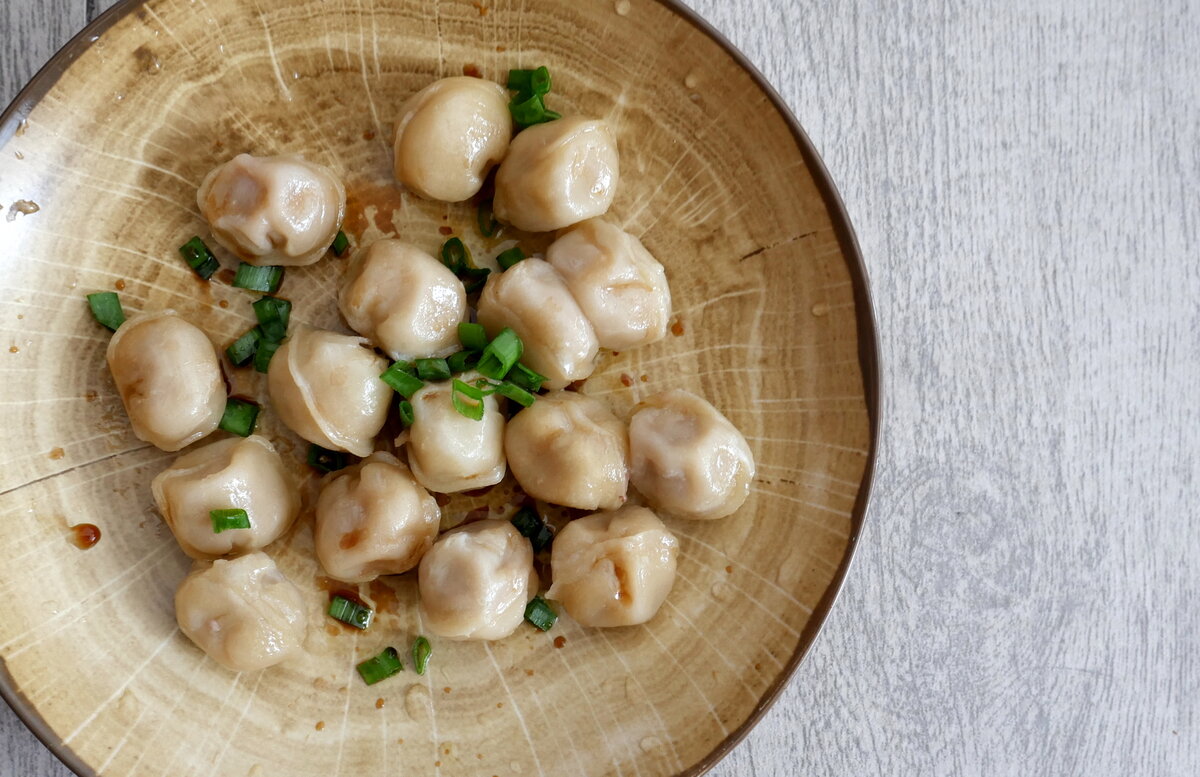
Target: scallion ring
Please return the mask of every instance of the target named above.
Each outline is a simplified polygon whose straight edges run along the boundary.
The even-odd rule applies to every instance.
[[[394,390],[406,398],[411,398],[425,383],[413,373],[414,367],[411,363],[404,361],[396,361],[385,372],[380,375],[381,379]]]
[[[257,327],[249,330],[227,347],[226,354],[234,366],[244,366],[254,357],[261,338],[261,332]]]
[[[432,648],[427,638],[423,636],[418,636],[414,642],[411,651],[414,663],[414,667],[418,675],[425,675],[432,652]]]
[[[243,262],[238,266],[232,285],[238,288],[271,294],[278,290],[284,275],[284,268],[280,266],[257,266]]]
[[[204,242],[199,236],[194,236],[179,248],[179,252],[187,264],[200,277],[205,280],[209,280],[214,273],[220,268],[220,264]]]
[[[285,299],[269,296],[264,296],[252,304],[256,316],[259,322],[261,333],[264,339],[277,342],[281,341],[286,337],[288,324],[290,319],[291,302]]]
[[[484,413],[484,395],[483,391],[460,380],[454,379],[452,386],[452,403],[456,411],[463,416],[475,420],[482,420]]]
[[[523,343],[515,331],[510,328],[505,328],[492,340],[484,350],[477,368],[482,375],[497,380],[502,380],[519,361],[523,353]]]

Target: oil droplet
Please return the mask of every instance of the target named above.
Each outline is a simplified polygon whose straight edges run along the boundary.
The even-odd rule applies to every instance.
[[[451,693],[452,689],[450,686],[447,686],[443,688],[443,692],[447,694]]]
[[[383,709],[386,704],[386,700],[381,697],[376,699],[375,706],[376,709]]]
[[[698,77],[693,73],[688,73],[684,79],[684,85],[689,89],[695,89],[699,83]]]
[[[52,448],[48,455],[51,460],[59,460],[63,458],[65,453],[64,449],[60,447]]]
[[[86,550],[96,545],[101,540],[101,532],[99,528],[92,524],[85,523],[71,527],[73,532],[73,543],[82,550]]]
[[[122,291],[126,289],[126,280],[118,279],[114,284],[114,288],[119,291]]]
[[[644,374],[640,376],[640,381],[644,383],[649,381],[648,375]]]
[[[418,721],[423,720],[427,717],[431,702],[428,691],[424,685],[414,684],[408,688],[405,694],[405,707],[407,712],[411,718]]]
[[[36,213],[40,210],[40,206],[36,203],[30,200],[21,199],[14,202],[10,205],[8,213],[6,217],[6,222],[12,222],[16,220],[18,214],[28,216]]]
[[[14,345],[13,345],[9,347],[9,352],[14,354],[19,352],[20,350],[18,346]]]
[[[829,306],[824,303],[816,303],[811,308],[811,314],[816,317],[821,317],[827,315],[829,311]]]
[[[670,330],[673,335],[678,337],[683,335],[685,331],[684,325],[681,319],[677,319],[671,326]]]
[[[731,574],[733,573],[733,569],[732,565],[728,565],[724,568],[727,574]]]
[[[315,730],[320,731],[324,730],[325,726],[326,725],[324,721],[318,721],[315,725]]]
[[[651,736],[640,739],[639,746],[643,752],[649,752],[662,746],[662,740],[657,737]]]
[[[717,582],[711,586],[710,591],[713,597],[719,601],[728,602],[734,598],[734,589],[730,586],[722,582]]]
[[[561,636],[556,637],[553,643],[554,647],[560,649],[564,647],[566,643],[566,637],[559,635]]]
[[[616,13],[621,16],[626,16],[630,13],[631,7],[629,0],[617,0],[614,5]]]

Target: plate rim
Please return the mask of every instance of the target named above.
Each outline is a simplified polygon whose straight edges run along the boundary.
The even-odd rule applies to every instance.
[[[851,526],[844,557],[801,634],[796,650],[745,720],[699,761],[674,777],[702,777],[742,742],[776,702],[812,648],[842,590],[858,549],[870,506],[882,425],[883,385],[880,359],[881,345],[865,261],[844,202],[819,153],[789,106],[758,68],[726,36],[682,0],[653,0],[706,35],[749,75],[788,126],[825,207],[851,277],[855,309],[859,363],[868,418],[868,445],[862,478],[850,516]],[[34,75],[0,114],[0,146],[6,145],[22,123],[70,67],[104,32],[148,0],[119,0],[66,42]],[[4,658],[0,655],[0,696],[35,737],[61,762],[78,777],[100,777],[97,771],[60,739],[33,704],[17,686]]]

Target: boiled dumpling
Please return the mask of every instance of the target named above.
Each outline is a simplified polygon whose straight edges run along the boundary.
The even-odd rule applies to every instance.
[[[479,302],[478,320],[493,338],[505,327],[511,327],[524,343],[523,363],[549,379],[543,386],[551,389],[562,388],[574,381],[586,378],[593,372],[599,347],[594,330],[558,273],[544,260],[531,258],[520,262],[504,272],[489,277]]]
[[[522,623],[526,606],[537,590],[537,575],[533,568],[533,546],[506,520],[483,520],[456,528],[442,535],[420,562],[418,580],[421,614],[425,627],[434,634],[445,638],[495,640],[508,636]]]
[[[517,134],[510,146],[508,155],[500,166],[495,179],[494,211],[497,218],[520,229],[533,232],[553,231],[606,213],[614,199],[619,177],[618,151],[615,139],[606,122],[578,117],[569,117],[532,126]]]
[[[233,671],[255,671],[275,665],[303,651],[307,618],[301,593],[282,573],[271,558],[260,552],[229,560],[195,563],[192,570],[179,587],[175,596],[176,617],[181,631],[216,662]]]
[[[329,577],[352,583],[369,581],[381,575],[401,574],[414,567],[433,544],[439,529],[440,509],[433,497],[414,480],[409,470],[390,454],[378,452],[353,467],[334,473],[322,488],[316,502],[314,540],[317,556]]]
[[[509,421],[505,431],[505,452],[514,477],[529,496],[551,503],[581,509],[616,509],[625,503],[629,474],[629,451],[625,425],[599,400],[575,392],[557,391],[540,397],[534,404],[518,413]]]
[[[579,224],[557,238],[547,249],[546,259],[560,274],[594,329],[601,348],[624,349],[652,343],[665,337],[671,310],[671,297],[663,267],[645,248],[639,239],[614,225],[597,219],[592,219]]]
[[[338,299],[339,308],[352,328],[369,339],[394,359],[411,360],[417,358],[446,356],[459,349],[457,325],[466,319],[466,294],[463,284],[444,264],[418,248],[398,240],[384,239],[373,242],[365,252],[360,252],[349,268],[341,286]]]
[[[631,626],[647,622],[656,614],[672,587],[675,577],[678,542],[654,513],[644,507],[629,505],[615,512],[602,512],[571,521],[556,536],[552,549],[552,586],[546,596],[561,602],[570,616],[581,625],[599,627]]]
[[[169,309],[159,313],[136,316],[121,325],[109,341],[106,358],[136,437],[166,451],[176,451],[216,430],[221,420],[226,402],[226,392],[216,351],[205,333]]]
[[[483,398],[484,414],[480,421],[459,414],[453,405],[451,381],[426,384],[411,397],[414,421],[408,432],[408,461],[418,482],[431,491],[449,493],[491,486],[503,479],[506,469],[503,445],[505,419],[494,394]],[[463,373],[457,377],[468,385],[481,377],[478,373]]]
[[[196,202],[218,243],[247,263],[258,265],[302,266],[314,263],[322,257],[334,241],[345,215],[346,193],[343,184],[328,168],[294,155],[255,157],[248,154],[240,154],[210,172],[201,184]]]
[[[388,361],[367,348],[366,339],[301,327],[280,347],[271,360],[268,373],[268,390],[273,407],[285,424],[305,440],[331,450],[346,451],[358,456],[367,456],[374,450],[374,439],[385,423],[392,389],[378,377],[388,368]]]
[[[746,500],[755,472],[753,457],[744,437],[723,415],[704,399],[683,390],[670,390],[652,396],[637,405],[629,427],[633,484],[657,511],[683,518],[702,519],[720,518],[735,512]]]
[[[396,179],[423,198],[452,202],[467,200],[478,193],[490,169],[505,156],[513,132],[506,90],[497,83],[471,77],[450,77],[434,82],[409,99],[401,109],[396,131],[394,172]]]
[[[194,558],[206,559],[258,550],[273,542],[289,528],[300,511],[298,490],[286,472],[279,454],[266,438],[254,434],[246,438],[234,438],[211,443],[180,457],[152,480],[151,487],[156,506],[185,553]],[[241,509],[247,511],[251,528],[214,531],[210,511],[223,509]]]

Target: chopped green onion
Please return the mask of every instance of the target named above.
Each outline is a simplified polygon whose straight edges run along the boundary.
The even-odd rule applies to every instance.
[[[491,238],[497,235],[500,229],[500,225],[494,215],[492,204],[492,200],[488,199],[481,202],[478,207],[477,212],[477,225],[482,236]]]
[[[533,404],[536,398],[533,394],[518,386],[510,382],[506,381],[501,383],[496,387],[495,392],[506,398],[516,402],[524,407],[528,407]]]
[[[535,596],[527,605],[524,616],[526,620],[542,631],[548,631],[556,622],[558,615],[541,596]]]
[[[412,648],[412,654],[414,663],[414,667],[418,675],[424,675],[426,671],[432,652],[431,646],[427,638],[423,636],[418,636],[414,642]]]
[[[199,236],[195,236],[178,248],[179,252],[189,266],[201,279],[208,280],[220,268],[220,264]]]
[[[347,466],[347,458],[345,453],[324,448],[315,444],[311,444],[308,451],[307,458],[308,465],[322,472],[327,473],[342,469]]]
[[[374,611],[363,605],[340,596],[335,596],[332,600],[328,609],[328,614],[332,617],[355,628],[362,630],[368,629],[372,622],[374,615]]]
[[[451,372],[445,358],[423,358],[414,360],[418,376],[421,380],[430,381],[450,380]]]
[[[349,246],[349,242],[347,237],[343,231],[339,230],[331,246],[331,249],[336,256],[340,257],[345,253]]]
[[[411,363],[403,361],[396,361],[379,377],[389,386],[404,397],[410,398],[424,385],[423,381],[411,372],[414,368]]]
[[[254,356],[254,365],[257,372],[264,373],[268,372],[270,362],[273,356],[280,346],[282,342],[275,340],[271,340],[261,335],[260,329],[260,340]]]
[[[515,246],[504,251],[497,255],[496,259],[502,270],[507,270],[527,257],[519,246]]]
[[[440,254],[442,263],[457,275],[464,269],[472,266],[470,252],[460,238],[452,237],[443,244]]]
[[[452,373],[459,373],[467,371],[475,367],[478,362],[480,354],[476,351],[464,350],[456,353],[447,358],[447,365]]]
[[[502,380],[520,359],[523,352],[523,343],[514,330],[506,327],[490,342],[483,352],[477,368],[482,375],[497,380]]]
[[[226,353],[231,362],[236,366],[244,366],[254,357],[261,338],[261,331],[257,327],[247,331],[236,340],[226,349]]]
[[[223,415],[219,425],[220,429],[242,437],[248,437],[253,431],[261,408],[255,403],[231,397],[227,401]]]
[[[265,340],[279,342],[286,337],[292,304],[288,300],[270,296],[264,296],[252,304],[256,316],[259,322],[262,336]]]
[[[456,411],[463,416],[475,420],[482,420],[484,414],[483,391],[460,380],[454,379],[452,386],[452,403]]]
[[[118,295],[114,292],[100,292],[87,295],[88,304],[95,319],[101,324],[114,332],[126,320],[123,311]]]
[[[284,268],[279,266],[257,266],[243,262],[238,266],[232,285],[246,290],[273,293],[278,289],[282,281],[284,273]]]
[[[218,534],[228,530],[251,528],[251,523],[247,512],[243,509],[229,509],[218,509],[209,511],[213,532]]]
[[[469,267],[461,269],[460,278],[463,281],[466,293],[471,294],[477,292],[484,287],[487,278],[492,271],[488,268],[476,268]]]
[[[357,665],[356,669],[360,676],[367,685],[373,685],[397,674],[403,670],[403,665],[396,648],[388,646],[380,654]]]
[[[399,414],[402,422],[406,428],[412,426],[415,420],[415,415],[413,406],[409,400],[401,400],[398,405]]]
[[[465,349],[477,351],[483,351],[489,342],[484,327],[478,323],[464,322],[458,324],[458,333],[460,341]]]
[[[514,123],[523,128],[553,120],[544,103],[542,95],[536,94],[529,96],[522,93],[510,101],[508,106]]]
[[[537,392],[543,383],[547,382],[548,378],[534,371],[526,366],[522,363],[517,363],[506,377],[510,383],[531,392]]]
[[[511,523],[522,535],[530,540],[535,553],[540,552],[553,541],[553,533],[549,527],[541,518],[535,509],[530,507],[523,507],[511,518]]]

